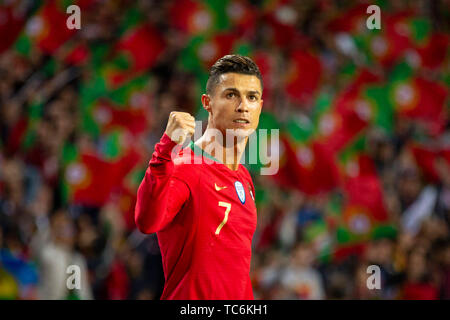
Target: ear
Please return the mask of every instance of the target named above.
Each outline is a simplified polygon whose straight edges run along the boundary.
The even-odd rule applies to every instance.
[[[211,112],[211,107],[210,102],[211,100],[209,95],[205,94],[203,94],[201,98],[201,100],[203,107],[206,111]]]

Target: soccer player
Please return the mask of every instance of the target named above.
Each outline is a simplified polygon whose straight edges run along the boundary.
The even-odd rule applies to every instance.
[[[262,78],[258,67],[250,58],[238,55],[228,55],[221,58],[211,67],[205,93],[201,98],[202,104],[209,114],[207,127],[202,137],[185,148],[175,153],[179,156],[190,153],[192,161],[176,162],[172,156],[172,150],[194,132],[195,120],[190,114],[183,112],[171,112],[166,129],[154,152],[138,191],[135,212],[135,221],[140,231],[148,234],[156,232],[162,255],[165,284],[161,299],[254,299],[250,278],[251,244],[257,220],[253,183],[247,169],[240,163],[249,135],[257,128],[262,105]]]

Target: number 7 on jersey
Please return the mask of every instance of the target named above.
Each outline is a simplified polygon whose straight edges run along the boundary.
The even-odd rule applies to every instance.
[[[215,232],[216,235],[219,235],[220,231],[222,228],[226,223],[227,222],[229,213],[231,209],[231,203],[221,201],[220,200],[218,204],[220,207],[224,207],[226,208],[225,213],[224,219],[223,220],[217,228]]]

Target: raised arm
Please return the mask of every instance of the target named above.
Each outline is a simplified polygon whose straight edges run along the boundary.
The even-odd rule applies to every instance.
[[[174,164],[171,158],[171,152],[176,145],[183,143],[186,138],[189,134],[193,134],[195,123],[194,118],[187,113],[179,112],[171,112],[166,130],[159,143],[155,145],[155,150],[150,161],[144,177],[139,187],[137,195],[137,201],[135,209],[135,221],[137,226],[140,231],[147,234],[156,232],[167,226],[173,219],[180,210],[185,202],[189,199],[190,191],[186,183],[177,178],[173,177]]]

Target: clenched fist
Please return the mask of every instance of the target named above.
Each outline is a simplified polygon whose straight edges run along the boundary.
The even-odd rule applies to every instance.
[[[177,143],[177,144],[181,144],[185,141],[187,137],[194,134],[195,126],[195,118],[188,113],[184,112],[170,112],[169,118],[165,132],[171,139],[173,141]]]

